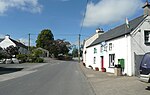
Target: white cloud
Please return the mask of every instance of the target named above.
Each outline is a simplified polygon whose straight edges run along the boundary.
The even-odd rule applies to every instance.
[[[140,9],[142,8],[143,2],[140,0],[101,0],[96,4],[95,4],[92,2],[91,2],[87,5],[87,9],[85,18],[83,26],[84,25],[86,27],[98,26],[99,25],[104,25],[119,21],[120,20],[125,18],[126,17],[131,16]]]
[[[42,5],[39,4],[38,0],[0,0],[0,15],[6,14],[4,13],[6,12],[10,9],[14,8],[19,9],[24,11],[28,11],[34,13],[40,13],[42,9]]]
[[[19,41],[24,44],[27,45],[28,45],[28,39],[20,38]]]

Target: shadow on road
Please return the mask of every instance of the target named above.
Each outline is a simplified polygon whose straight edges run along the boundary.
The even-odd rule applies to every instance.
[[[0,75],[4,74],[11,73],[19,71],[20,71],[24,68],[8,68],[0,67]]]

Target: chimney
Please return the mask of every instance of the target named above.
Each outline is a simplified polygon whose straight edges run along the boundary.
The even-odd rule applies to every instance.
[[[104,32],[103,29],[97,28],[96,31],[96,33],[101,34],[105,33]]]
[[[10,37],[11,36],[7,34],[6,36],[5,34],[5,39],[9,39]]]
[[[150,16],[150,5],[148,1],[149,0],[146,0],[146,2],[144,6],[142,7],[144,10],[144,15],[146,15]]]

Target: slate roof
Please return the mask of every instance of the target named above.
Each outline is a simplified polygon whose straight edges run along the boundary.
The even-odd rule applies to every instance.
[[[129,20],[130,28],[128,29],[126,28],[126,24],[123,24],[113,29],[109,30],[103,34],[99,36],[100,37],[96,39],[92,44],[87,47],[89,47],[99,44],[102,42],[117,38],[123,36],[123,35],[131,33],[147,16],[141,15],[143,16],[140,16],[130,21]]]
[[[20,42],[18,42],[10,38],[10,40],[16,44],[16,46],[22,47],[27,49],[28,47]]]
[[[0,42],[4,40],[5,39],[1,39],[0,37]]]

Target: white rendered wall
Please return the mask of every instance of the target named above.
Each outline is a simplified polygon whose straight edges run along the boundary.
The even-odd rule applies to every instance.
[[[114,68],[110,67],[109,64],[109,54],[115,54],[115,64],[118,64],[118,59],[124,59],[125,61],[125,68],[123,73],[128,73],[127,69],[128,67],[128,51],[129,47],[127,43],[128,43],[128,36],[123,36],[118,38],[117,38],[113,40],[108,41],[106,42],[107,44],[107,50],[104,54],[104,67],[105,67],[107,72],[115,73],[114,72]],[[109,47],[109,43],[112,43],[112,49],[110,52]]]
[[[86,61],[87,59],[86,63],[86,67],[90,67],[88,66],[91,65],[95,71],[95,67],[96,67],[100,68],[98,69],[101,70],[101,65],[100,52],[100,44],[98,45],[96,45],[92,47],[87,48],[87,54],[86,59],[87,57]],[[97,49],[97,53],[94,53],[94,48]],[[96,58],[95,63],[94,65],[94,56]]]
[[[6,48],[12,45],[15,47],[16,45],[8,38],[10,37],[5,37],[5,39],[1,42],[0,43],[0,47],[5,48]]]
[[[144,30],[149,30],[150,32],[150,23],[148,19],[150,19],[150,17],[149,15],[143,23],[142,21],[142,24],[137,27],[136,31],[133,31],[131,34],[131,46],[132,44],[131,49],[131,56],[132,70],[132,75],[135,75],[135,60],[134,53],[138,55],[143,55],[148,52],[150,52],[150,45],[146,45],[145,43],[144,34]]]
[[[87,55],[85,52],[87,52],[87,48],[86,47],[88,46],[95,40],[99,37],[99,34],[97,32],[96,34],[86,40],[85,41],[83,49],[83,56],[82,54],[83,59],[83,63],[87,63],[86,62],[87,57],[86,59]]]

